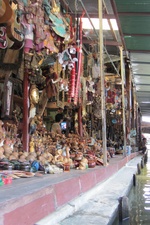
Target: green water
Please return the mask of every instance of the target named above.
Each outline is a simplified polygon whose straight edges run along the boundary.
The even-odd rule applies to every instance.
[[[148,160],[146,164],[142,170],[141,168],[141,173],[140,175],[136,175],[136,186],[133,186],[128,197],[129,199],[129,204],[130,216],[128,220],[121,222],[117,221],[119,220],[117,218],[113,224],[114,225],[150,225],[150,151],[149,149],[148,156]]]

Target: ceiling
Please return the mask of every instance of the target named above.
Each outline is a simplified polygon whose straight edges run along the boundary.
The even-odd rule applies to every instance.
[[[136,89],[137,98],[141,111],[142,115],[146,116],[150,116],[150,54],[149,56],[150,50],[150,40],[149,42],[150,34],[150,0],[127,0],[125,1],[116,0],[112,1],[111,0],[114,11],[116,14],[119,25],[121,28],[121,35],[122,35],[125,47],[129,54],[133,76],[134,81]]]
[[[124,53],[128,58],[130,63],[132,74],[132,79],[136,89],[136,94],[140,109],[143,116],[150,116],[150,55],[149,57],[150,49],[150,40],[149,42],[150,34],[150,0],[127,0],[123,1],[119,0],[103,0],[103,18],[111,19],[116,18],[119,30],[120,31],[113,31],[113,29],[103,32],[104,38],[104,53],[108,53],[112,59],[113,62],[113,56],[119,56],[120,52],[118,46],[123,45],[124,49]],[[62,0],[65,6],[72,14],[81,16],[84,9],[85,13],[85,17],[94,18],[98,18],[98,0],[74,0],[76,1],[68,0]],[[85,46],[93,40],[97,38],[97,34],[91,34],[91,37],[88,33],[87,37],[83,37],[83,42]],[[94,31],[95,33],[98,31]]]

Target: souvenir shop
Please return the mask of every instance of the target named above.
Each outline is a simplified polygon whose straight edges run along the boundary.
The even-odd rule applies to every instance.
[[[123,64],[125,75],[123,79],[121,75],[121,61],[120,56],[111,60],[105,52],[103,56],[103,65],[101,65],[101,58],[98,41],[89,37],[87,32],[83,27],[83,17],[88,13],[84,10],[79,16],[77,6],[73,15],[65,1],[52,0],[16,1],[0,0],[0,183],[1,189],[5,192],[6,183],[13,186],[9,193],[14,196],[15,184],[18,191],[18,199],[15,203],[15,207],[12,211],[13,198],[8,200],[12,202],[5,208],[0,204],[2,217],[8,221],[13,218],[14,224],[24,224],[24,221],[20,222],[15,215],[15,209],[29,212],[34,211],[34,206],[31,210],[27,206],[32,201],[40,211],[41,202],[48,196],[54,204],[48,212],[40,212],[36,218],[30,214],[31,224],[49,213],[67,201],[88,190],[102,179],[99,174],[99,168],[103,169],[102,174],[107,174],[105,170],[111,159],[117,154],[123,154],[124,140],[126,136],[126,145],[134,148],[140,135],[140,127],[139,112],[133,88],[128,60],[123,57]],[[78,175],[78,180],[65,181],[64,188],[57,190],[56,184],[52,187],[49,183],[49,177],[71,171]],[[39,191],[36,197],[33,186],[36,182]],[[72,188],[76,186],[77,193],[68,191],[69,184]],[[116,169],[115,163],[109,173],[113,174]],[[26,204],[22,200],[24,192],[26,196]],[[64,189],[68,193],[66,198],[63,194]],[[104,129],[104,112],[106,117],[105,123],[106,129]],[[121,165],[125,164],[127,158],[124,158]],[[104,142],[106,142],[106,151],[104,151]],[[102,139],[104,131],[106,140]],[[53,194],[48,193],[54,188]],[[17,188],[22,186],[22,192]],[[52,199],[57,199],[57,205]],[[32,183],[33,190],[29,189]],[[69,177],[70,173],[65,173]]]
[[[132,87],[128,62],[124,58],[125,80],[122,80],[120,73],[121,68],[120,58],[114,60],[113,65],[104,54],[104,62],[103,71],[105,75],[104,86],[102,90],[99,52],[98,48],[98,44],[91,40],[90,44],[84,44],[83,39],[85,35],[82,26],[82,22],[85,12],[80,16],[73,17],[69,11],[66,5],[54,0],[50,1],[13,1],[10,3],[6,0],[1,0],[0,19],[0,98],[1,110],[0,114],[1,124],[1,130],[0,135],[1,139],[0,158],[3,167],[10,168],[31,167],[34,173],[40,165],[43,170],[58,170],[66,164],[73,168],[87,169],[91,162],[93,168],[96,165],[103,165],[103,156],[102,145],[103,141],[102,130],[102,112],[101,107],[102,97],[102,92],[104,92],[106,116],[106,128],[107,148],[112,150],[108,151],[108,157],[112,157],[115,152],[122,153],[123,147],[123,109],[125,107],[126,132],[127,140],[131,138],[130,131],[134,128],[138,112]],[[53,132],[52,127],[54,123],[59,123],[60,132]],[[135,146],[136,144],[136,131],[133,129],[132,137]],[[58,113],[62,115],[62,121],[55,121]],[[122,91],[122,82],[125,82],[124,94]],[[122,101],[122,92],[124,95],[124,107]],[[117,68],[118,72],[113,68]]]

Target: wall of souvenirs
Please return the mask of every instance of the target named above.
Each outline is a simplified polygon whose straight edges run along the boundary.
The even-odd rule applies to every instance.
[[[0,98],[1,110],[0,114],[1,120],[1,143],[0,160],[7,158],[7,159],[22,162],[39,160],[42,166],[53,164],[53,165],[69,163],[82,169],[85,168],[90,160],[92,165],[102,164],[102,143],[101,102],[101,77],[98,51],[94,43],[89,46],[86,52],[82,47],[82,17],[76,19],[71,16],[66,5],[61,5],[59,1],[52,0],[16,1],[0,0]],[[123,142],[122,115],[122,92],[120,75],[113,71],[113,66],[109,63],[105,63],[105,89],[106,105],[107,127],[107,146],[116,148],[114,150],[122,150]],[[51,131],[52,127],[55,122],[55,117],[60,109],[63,114],[63,120],[61,124],[61,134]],[[125,107],[130,111],[133,107],[129,100],[133,98],[126,90],[125,97]],[[27,123],[28,130],[26,134],[27,144],[25,149],[23,144],[24,140],[24,122]],[[127,111],[126,116],[129,125],[132,117]],[[119,70],[120,64],[119,59],[115,64]],[[94,144],[90,144],[94,138]],[[127,85],[131,85],[131,80]]]

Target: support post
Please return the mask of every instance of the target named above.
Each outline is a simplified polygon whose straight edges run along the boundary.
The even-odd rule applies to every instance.
[[[137,175],[133,174],[133,186],[136,186],[136,176]]]
[[[121,71],[122,87],[122,109],[123,125],[123,132],[124,144],[123,155],[125,158],[126,154],[126,123],[125,108],[125,92],[124,88],[125,80],[124,68],[123,55],[123,49],[124,48],[120,47],[120,57],[121,67]]]
[[[137,173],[138,175],[141,174],[141,168],[139,162],[137,165]]]
[[[82,110],[81,106],[79,106],[78,111],[78,131],[80,136],[83,137],[82,123]]]
[[[104,166],[108,165],[107,164],[107,155],[106,138],[106,116],[105,99],[105,77],[104,73],[103,52],[103,29],[102,20],[103,10],[102,12],[103,7],[102,0],[98,0],[98,4],[99,18],[99,43],[100,61],[100,65],[101,83],[101,103],[102,121],[102,131],[103,149],[103,154]]]
[[[124,196],[120,198],[119,201],[119,221],[121,222],[125,220],[129,219],[129,204],[128,197]]]
[[[28,113],[29,105],[29,89],[28,85],[29,87],[28,80],[28,71],[26,68],[24,74],[23,90],[23,97],[24,95],[23,100],[23,149],[24,151],[28,151],[29,141],[29,117]]]

